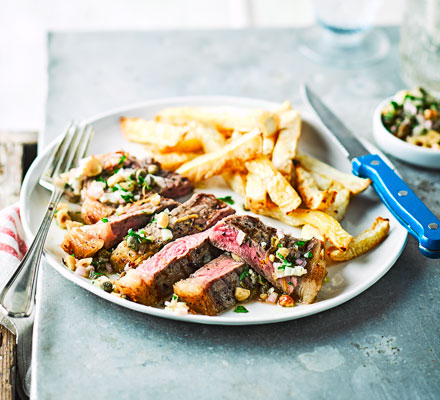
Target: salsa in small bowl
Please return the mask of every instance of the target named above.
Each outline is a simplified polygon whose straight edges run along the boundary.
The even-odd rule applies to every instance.
[[[383,150],[404,161],[417,165],[430,168],[440,168],[440,100],[421,87],[411,90],[403,90],[398,92],[392,97],[382,101],[376,109],[373,122],[373,131],[376,142]]]

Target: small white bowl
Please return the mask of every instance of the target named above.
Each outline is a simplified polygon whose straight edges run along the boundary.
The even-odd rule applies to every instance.
[[[417,146],[402,140],[393,135],[384,125],[381,117],[381,113],[384,108],[392,99],[392,96],[379,104],[374,112],[373,123],[373,135],[378,146],[385,152],[399,159],[412,164],[428,168],[436,169],[440,169],[440,150],[434,150]]]

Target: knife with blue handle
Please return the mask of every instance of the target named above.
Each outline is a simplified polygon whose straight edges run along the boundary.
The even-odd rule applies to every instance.
[[[314,111],[323,124],[327,128],[326,132],[348,158],[352,161],[353,173],[359,177],[371,179],[373,187],[385,205],[400,223],[404,227],[418,240],[421,253],[430,258],[440,258],[440,221],[413,192],[409,187],[397,174],[379,155],[370,153],[362,144],[349,130],[305,84],[302,88],[303,98]]]

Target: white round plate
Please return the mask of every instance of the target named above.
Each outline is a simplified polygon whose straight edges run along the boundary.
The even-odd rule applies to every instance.
[[[377,216],[390,218],[391,228],[388,238],[379,246],[365,255],[349,262],[333,264],[328,266],[330,280],[323,288],[316,303],[287,308],[256,302],[246,304],[249,313],[235,313],[231,310],[214,317],[199,315],[179,316],[165,310],[134,303],[109,294],[91,284],[90,280],[80,277],[69,270],[62,264],[63,251],[59,247],[65,232],[52,223],[45,249],[45,257],[49,264],[65,277],[85,289],[109,301],[133,310],[169,319],[208,324],[237,325],[271,323],[300,318],[333,308],[349,300],[366,290],[385,274],[395,262],[403,250],[407,237],[407,233],[381,202],[373,189],[369,189],[353,199],[342,224],[351,234],[356,235],[371,225]],[[224,97],[187,97],[158,100],[123,108],[99,115],[87,121],[95,127],[95,135],[89,150],[91,154],[101,153],[122,148],[138,154],[141,147],[125,142],[119,128],[119,116],[151,118],[164,107],[177,106],[230,106],[243,108],[254,107],[272,109],[278,104],[252,99]],[[37,158],[31,167],[23,184],[20,201],[24,229],[29,239],[33,238],[43,215],[49,199],[49,193],[37,184],[39,176],[44,168],[46,160],[55,142]],[[300,142],[300,148],[342,170],[348,172],[352,171],[350,162],[344,158],[340,151],[322,131],[321,127],[311,115],[303,111],[303,131]],[[231,195],[235,201],[234,206],[239,214],[243,214],[243,198],[233,192],[218,178],[213,178],[196,190],[212,193],[217,196]],[[270,218],[260,217],[266,223],[282,229],[299,237],[300,231]]]

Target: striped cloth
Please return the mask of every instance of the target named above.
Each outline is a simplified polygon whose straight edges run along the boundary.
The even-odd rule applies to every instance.
[[[13,205],[0,211],[0,287],[2,289],[16,269],[27,250],[23,228],[21,222],[19,209],[18,205]],[[4,326],[16,335],[17,345],[17,383],[16,387],[18,391],[20,398],[27,398],[29,394],[30,382],[30,369],[32,338],[33,317],[17,319],[8,317],[0,310],[0,324]]]

